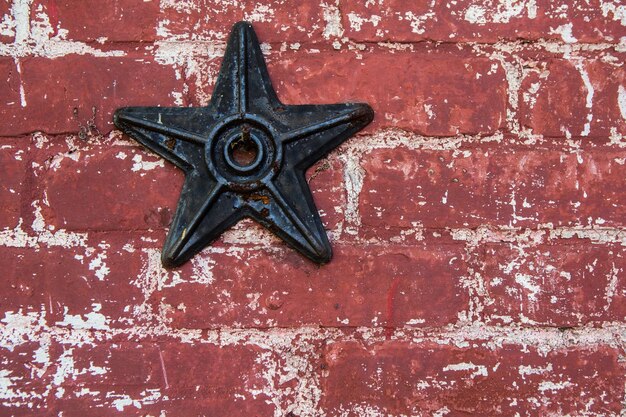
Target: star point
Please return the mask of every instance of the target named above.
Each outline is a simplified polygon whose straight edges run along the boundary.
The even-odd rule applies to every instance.
[[[162,253],[162,264],[167,267],[180,266],[216,239],[226,230],[243,218],[252,218],[282,238],[286,243],[316,263],[325,263],[331,260],[332,250],[305,178],[305,170],[373,120],[373,111],[367,104],[355,103],[320,105],[282,105],[274,91],[256,35],[250,23],[240,22],[233,27],[213,94],[209,106],[196,108],[127,107],[116,110],[113,121],[123,132],[183,170],[185,178],[178,205]]]

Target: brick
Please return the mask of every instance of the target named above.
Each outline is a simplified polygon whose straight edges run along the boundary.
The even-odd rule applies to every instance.
[[[170,306],[168,316],[173,326],[183,328],[200,328],[225,326],[248,327],[285,327],[309,325],[348,327],[357,326],[392,327],[408,325],[415,326],[439,326],[458,321],[459,314],[468,308],[468,296],[462,287],[462,278],[468,274],[467,267],[463,260],[463,245],[417,245],[410,247],[341,246],[335,243],[333,260],[329,267],[317,267],[290,249],[273,254],[251,248],[206,254],[177,270],[176,285],[168,285],[155,293],[155,297]]]
[[[84,231],[88,230],[107,231],[148,229],[163,230],[169,226],[175,212],[184,176],[182,171],[156,155],[138,148],[122,146],[102,147],[86,147],[68,152],[66,148],[52,145],[40,152],[39,161],[44,166],[46,161],[53,160],[39,177],[39,198],[47,201],[47,205],[42,205],[42,213],[47,222],[61,229]],[[338,160],[322,160],[307,172],[310,187],[325,227],[331,230],[338,229],[344,218],[343,213],[345,202],[342,165]]]
[[[5,43],[10,43],[14,41],[15,35],[15,31],[13,27],[13,22],[11,9],[12,3],[10,0],[0,0],[0,22],[5,22],[0,24],[0,42]]]
[[[601,42],[618,43],[623,35],[618,4],[596,0],[592,1],[574,0],[565,4],[546,0],[512,2],[483,0],[453,3],[425,2],[408,2],[400,0],[391,0],[383,2],[364,2],[355,0],[341,2],[342,21],[346,36],[358,42],[378,42],[382,41],[409,42],[421,41],[426,39],[444,42],[497,42],[502,40],[515,41],[519,39],[534,40],[547,39],[596,43]]]
[[[593,322],[619,322],[626,319],[626,290],[624,250],[620,247],[600,245],[580,244],[542,245],[521,250],[508,244],[492,244],[485,247],[485,266],[484,273],[489,299],[484,311],[487,320],[499,323],[519,322],[564,327],[580,326]]]
[[[3,388],[0,392],[0,414],[10,416],[43,416],[46,409],[48,386],[52,381],[53,376],[49,371],[53,362],[45,362],[49,360],[55,361],[54,353],[48,357],[49,353],[48,347],[38,342],[25,340],[21,343],[7,347],[5,341],[9,334],[3,332],[2,345],[0,345],[0,366],[2,370]],[[4,323],[0,317],[0,326]]]
[[[184,178],[183,172],[161,158],[138,147],[116,146],[105,147],[103,146],[74,151],[70,154],[60,153],[53,157],[57,160],[39,176],[39,192],[42,199],[44,192],[47,199],[48,205],[42,204],[42,213],[47,223],[61,229],[85,231],[90,230],[104,231],[157,229],[162,230],[169,226],[174,213]],[[43,150],[39,159],[50,158],[48,150]]]
[[[377,52],[359,56],[352,53],[341,54],[333,53],[308,54],[305,59],[299,55],[273,63],[270,68],[280,98],[286,103],[300,104],[354,101],[365,101],[373,107],[376,116],[369,130],[385,127],[393,127],[416,131],[421,134],[436,136],[454,135],[458,133],[490,133],[499,129],[505,117],[506,101],[504,71],[493,61],[480,58],[461,59],[437,53],[388,53]]]
[[[189,40],[208,40],[212,41],[225,40],[228,35],[233,24],[244,19],[252,23],[261,42],[265,43],[318,41],[323,40],[327,25],[325,21],[325,10],[333,11],[330,7],[324,4],[308,2],[274,0],[254,2],[225,2],[217,0],[209,0],[187,5],[171,2],[164,2],[160,20],[160,24],[166,39]]]
[[[274,407],[269,397],[261,391],[268,383],[263,377],[265,367],[260,358],[267,358],[264,350],[241,346],[223,347],[204,344],[184,344],[170,342],[159,345],[129,344],[113,347],[98,347],[92,350],[76,350],[74,354],[85,366],[93,360],[92,369],[103,369],[104,374],[79,376],[67,392],[61,400],[56,401],[56,409],[65,410],[64,415],[77,416],[87,411],[102,415],[160,415],[236,415],[240,413],[252,416],[273,415]],[[109,352],[112,357],[104,362],[95,355]],[[129,368],[124,367],[124,355],[129,357]],[[116,364],[112,364],[115,353],[118,357]],[[135,377],[134,372],[139,372],[141,379]],[[126,380],[135,381],[129,384]]]
[[[520,93],[520,120],[523,125],[532,129],[534,133],[555,137],[572,136],[587,136],[605,138],[613,134],[626,134],[626,119],[619,109],[620,94],[626,81],[626,71],[622,65],[616,65],[596,60],[567,61],[554,59],[548,61],[545,71],[541,73],[533,73],[524,79]],[[617,54],[619,62],[623,62],[625,57],[621,54]],[[589,84],[593,90],[589,91]]]
[[[136,386],[145,389],[159,389],[164,384],[160,362],[159,348],[156,344],[121,341],[113,343],[87,344],[75,346],[64,346],[61,356],[65,356],[73,365],[74,371],[65,377],[59,386],[67,391],[78,391],[85,387],[123,387]]]
[[[55,383],[52,390],[55,395],[50,400],[50,409],[71,416],[76,416],[88,411],[91,415],[94,411],[96,416],[115,415],[127,415],[141,408],[145,400],[150,405],[162,398],[163,380],[158,346],[151,343],[122,342],[88,345],[62,346],[55,375]]]
[[[92,235],[83,246],[77,245],[70,249],[60,247],[43,248],[30,256],[42,258],[43,270],[33,270],[45,283],[47,318],[49,325],[70,329],[88,329],[97,330],[124,329],[143,324],[149,318],[144,314],[146,297],[141,286],[142,259],[137,254],[132,240],[125,236],[102,236]]]
[[[155,0],[127,0],[119,2],[104,2],[96,0],[85,0],[78,2],[70,0],[36,0],[32,7],[33,10],[46,14],[53,30],[52,36],[58,35],[60,30],[67,31],[65,35],[66,39],[90,42],[104,39],[109,42],[130,41],[155,41],[159,12],[159,2]]]
[[[48,303],[45,289],[44,259],[30,249],[7,247],[1,247],[0,268],[3,273],[3,278],[0,282],[0,289],[2,296],[0,304],[0,320],[7,314],[13,314],[18,312],[27,313],[39,313]]]
[[[527,227],[550,223],[554,226],[568,226],[600,224],[606,227],[625,225],[626,219],[622,212],[615,209],[626,204],[626,197],[621,186],[626,167],[622,163],[622,153],[618,151],[584,151],[579,154],[552,150],[504,149],[484,149],[478,148],[462,151],[409,150],[404,148],[374,150],[365,155],[362,162],[365,172],[360,208],[365,236],[376,236],[387,239],[399,234],[401,230],[419,225],[429,228],[477,227],[481,225]]]
[[[2,248],[0,267],[5,273],[0,286],[3,296],[0,305],[0,317],[18,312],[44,314],[43,323],[65,329],[106,331],[112,329],[125,329],[146,323],[150,318],[145,310],[152,307],[146,303],[141,273],[144,267],[142,258],[134,252],[140,250],[128,236],[93,236],[80,243],[81,236],[66,235],[62,232],[56,235],[43,233],[37,248]]]
[[[21,198],[25,182],[27,161],[26,144],[24,141],[14,140],[3,140],[0,144],[0,177],[2,180],[0,183],[0,230],[7,228],[13,229],[19,224],[21,217]]]
[[[0,85],[0,98],[2,105],[0,109],[0,114],[4,118],[11,114],[22,111],[20,91],[21,80],[21,76],[17,69],[16,61],[11,58],[0,57]]]
[[[506,117],[506,83],[503,70],[496,61],[477,57],[460,58],[445,53],[428,51],[402,52],[376,50],[372,52],[323,52],[317,53],[293,52],[268,56],[268,68],[280,100],[287,104],[318,104],[342,102],[368,102],[375,110],[375,118],[367,131],[388,127],[411,130],[424,135],[443,136],[462,134],[493,133],[502,127]],[[201,72],[200,77],[190,77],[191,84],[198,84],[190,90],[197,103],[205,103],[213,88],[209,79],[204,75],[217,67],[217,61],[202,61],[201,66],[208,69]]]
[[[117,107],[137,105],[155,105],[171,106],[176,103],[176,99],[182,97],[183,81],[177,80],[173,69],[156,63],[146,58],[114,57],[96,58],[92,56],[68,55],[63,57],[53,59],[34,57],[21,60],[22,70],[21,78],[24,90],[24,98],[26,106],[17,108],[10,107],[5,116],[6,122],[0,126],[0,135],[18,135],[39,130],[48,133],[77,132],[88,127],[92,118],[100,133],[105,134],[113,128],[112,119],[113,112]]]
[[[343,173],[344,167],[338,160],[329,158],[322,160],[308,170],[306,176],[312,194],[323,224],[325,229],[337,233],[341,230],[345,217],[346,196],[345,195],[345,183],[343,179]]]
[[[392,341],[365,347],[354,342],[331,343],[325,351],[326,373],[321,381],[323,395],[321,405],[328,415],[361,416],[368,412],[374,415],[428,415],[445,412],[451,415],[572,415],[585,414],[618,416],[621,409],[625,381],[623,365],[618,362],[618,351],[605,345],[595,346],[591,349],[571,348],[552,351],[545,355],[539,354],[534,348],[518,345],[507,345],[492,351],[475,345],[464,349],[448,345],[430,344],[412,344],[400,341]]]

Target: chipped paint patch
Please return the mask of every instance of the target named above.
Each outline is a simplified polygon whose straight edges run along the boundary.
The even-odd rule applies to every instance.
[[[68,308],[64,307],[64,314],[63,320],[56,322],[56,325],[63,327],[70,327],[74,329],[107,330],[109,329],[109,319],[100,313],[102,305],[98,303],[92,303],[93,311],[83,315],[73,315],[68,313]]]
[[[486,367],[482,365],[477,365],[471,362],[467,363],[463,363],[451,364],[443,368],[443,371],[472,371],[470,377],[474,378],[478,376],[488,376],[488,372]]]
[[[164,159],[157,159],[154,161],[144,161],[142,154],[135,154],[132,159],[133,165],[131,169],[133,172],[144,171],[148,171],[152,170],[156,168],[164,168]]]
[[[623,85],[619,85],[618,90],[618,106],[620,110],[620,113],[623,119],[626,121],[626,89]]]
[[[124,52],[120,50],[105,51],[93,47],[83,42],[67,40],[68,32],[64,28],[52,28],[49,16],[45,13],[42,4],[34,5],[32,0],[14,0],[12,7],[12,21],[10,25],[15,34],[15,41],[11,44],[0,43],[0,55],[9,56],[16,58],[30,56],[44,56],[48,58],[56,58],[71,54],[88,55],[99,57],[106,57],[125,56]]]

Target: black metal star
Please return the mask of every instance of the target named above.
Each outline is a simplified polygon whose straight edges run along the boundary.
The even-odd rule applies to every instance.
[[[162,263],[167,267],[179,266],[199,252],[228,228],[243,218],[250,217],[262,224],[310,259],[318,263],[326,263],[332,258],[331,248],[305,178],[305,170],[348,138],[366,126],[373,118],[373,111],[367,104],[355,103],[324,105],[282,105],[273,89],[255,32],[249,23],[239,22],[233,27],[211,101],[207,107],[190,108],[136,107],[119,108],[115,113],[114,122],[125,133],[183,170],[186,176],[177,209],[162,251]]]

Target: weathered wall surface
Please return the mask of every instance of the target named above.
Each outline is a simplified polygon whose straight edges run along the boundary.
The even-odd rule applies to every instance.
[[[626,278],[626,7],[618,0],[476,0],[452,2],[384,0],[267,1],[207,0],[2,0],[0,8],[0,415],[31,416],[414,416],[617,416],[625,413]],[[170,272],[160,268],[159,252],[177,200],[183,174],[112,129],[112,110],[125,105],[199,106],[209,101],[230,26],[241,18],[252,22],[260,37],[278,95],[286,104],[368,101],[377,112],[374,123],[310,170],[308,177],[336,253],[331,264],[317,268],[253,223],[243,222],[184,267]]]

